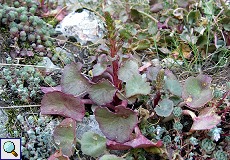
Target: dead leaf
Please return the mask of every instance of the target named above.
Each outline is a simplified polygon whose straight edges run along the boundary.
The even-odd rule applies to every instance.
[[[140,122],[142,120],[146,121],[150,116],[150,114],[148,110],[141,107],[140,107],[138,111],[139,113],[140,119],[139,117]]]
[[[145,62],[143,66],[142,66],[138,69],[140,73],[141,72],[144,71],[151,66],[152,66],[152,63],[150,62]]]
[[[189,59],[191,58],[192,52],[190,48],[187,44],[181,44],[178,48],[173,51],[172,54],[175,59],[177,59],[181,51],[181,53],[182,53],[184,58]]]

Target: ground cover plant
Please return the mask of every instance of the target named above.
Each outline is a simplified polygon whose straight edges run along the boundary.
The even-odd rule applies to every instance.
[[[38,111],[18,110],[13,110],[13,112],[21,113],[17,116],[11,112],[8,121],[16,121],[12,128],[7,128],[9,137],[22,137],[22,154],[25,159],[64,159],[98,159],[102,160],[119,159],[184,159],[188,160],[199,159],[210,159],[225,160],[229,159],[229,102],[230,90],[229,77],[219,78],[212,73],[228,70],[229,60],[229,28],[228,20],[230,5],[224,1],[158,1],[131,1],[115,1],[107,2],[79,1],[75,4],[76,10],[83,7],[99,15],[106,28],[104,40],[94,44],[87,43],[84,47],[76,43],[77,47],[88,48],[90,64],[81,59],[63,61],[62,57],[52,49],[57,45],[52,37],[48,36],[40,43],[39,39],[30,40],[29,36],[21,36],[22,29],[19,29],[19,54],[8,54],[1,68],[1,88],[9,93],[13,90],[13,94],[2,94],[5,102],[12,98],[17,99],[14,103],[31,105],[35,102],[40,104]],[[77,124],[90,115],[94,115],[102,134],[91,132],[85,132],[79,140],[77,136]],[[35,61],[45,56],[50,57],[54,64],[58,66],[58,71],[53,72],[45,70],[36,62],[29,66],[31,59]],[[10,38],[18,37],[5,24],[14,22],[18,25],[23,22],[20,15],[13,20],[11,16],[2,18],[2,28],[9,31]],[[39,6],[44,13],[34,11],[32,14],[37,14],[43,19],[52,14],[48,11],[52,3],[48,1],[41,1],[33,4]],[[20,41],[25,41],[29,44],[38,43],[32,51],[36,53],[32,55],[22,55],[21,51],[29,49]],[[10,8],[9,2],[2,5],[2,12],[18,11],[14,1],[14,7]],[[46,53],[37,49],[45,41],[44,46],[51,48]],[[18,57],[24,57],[24,64],[15,64]],[[31,1],[26,1],[25,5],[30,6],[25,15],[30,15],[31,5]],[[28,33],[35,32],[29,29]],[[19,124],[17,128],[15,124]]]

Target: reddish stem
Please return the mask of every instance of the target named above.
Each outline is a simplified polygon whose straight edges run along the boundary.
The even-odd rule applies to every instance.
[[[228,90],[223,96],[222,98],[216,106],[216,108],[217,108],[222,105],[224,100],[227,96],[229,94],[230,90]]]
[[[155,108],[161,98],[161,95],[160,91],[157,91],[156,95],[154,97],[153,104],[153,108]]]
[[[226,133],[228,134],[221,134],[221,136],[226,137],[226,136],[230,136],[230,134]]]
[[[119,84],[121,84],[119,79],[118,78],[118,70],[119,66],[118,63],[118,58],[112,62],[113,74],[113,82],[116,88],[120,89],[119,90],[121,89],[121,85]],[[116,40],[112,39],[110,39],[110,46],[111,44],[110,49],[111,57],[114,58],[115,58],[115,57],[117,54],[118,50],[116,42]]]
[[[45,3],[45,0],[41,0],[40,3],[40,7],[41,5],[42,9]]]

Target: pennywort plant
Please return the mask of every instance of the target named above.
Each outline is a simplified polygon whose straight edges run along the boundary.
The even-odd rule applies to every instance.
[[[191,116],[193,123],[190,131],[205,130],[211,129],[217,126],[221,121],[221,116],[216,113],[218,107],[211,103],[213,96],[213,91],[211,88],[211,77],[201,74],[195,77],[189,77],[182,83],[178,81],[176,77],[171,71],[152,64],[147,67],[140,67],[141,62],[134,55],[121,53],[122,42],[120,42],[119,35],[110,14],[105,12],[105,20],[107,28],[107,45],[110,51],[106,54],[102,54],[97,57],[97,62],[92,69],[92,77],[88,78],[81,71],[82,67],[82,63],[72,63],[64,67],[60,86],[47,88],[43,87],[42,89],[45,94],[41,103],[41,113],[45,114],[60,115],[67,118],[58,125],[53,134],[55,142],[59,148],[53,157],[71,157],[74,153],[74,147],[76,144],[76,123],[82,120],[86,113],[85,104],[90,104],[96,107],[94,114],[101,130],[105,137],[102,137],[93,133],[86,132],[80,141],[83,153],[94,157],[98,157],[106,153],[105,149],[118,150],[122,150],[153,147],[158,148],[163,147],[163,145],[171,142],[172,138],[168,135],[163,135],[161,126],[153,127],[154,132],[148,135],[146,127],[153,121],[157,120],[164,123],[175,119],[173,129],[179,133],[183,130],[183,125],[180,121],[182,115],[187,115]],[[208,145],[209,141],[202,141],[202,149],[207,150],[204,145]],[[175,141],[180,142],[180,136],[178,135]],[[193,145],[198,144],[192,138],[191,140]],[[208,147],[209,151],[213,151],[214,144],[212,148]],[[93,149],[89,150],[87,146],[91,146]],[[144,129],[147,134],[143,135]],[[140,103],[143,108],[141,111]]]

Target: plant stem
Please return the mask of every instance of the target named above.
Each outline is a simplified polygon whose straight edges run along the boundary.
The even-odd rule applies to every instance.
[[[113,82],[116,88],[120,89],[119,90],[121,89],[121,85],[119,84],[121,84],[119,79],[118,78],[118,67],[119,69],[118,62],[118,58],[112,61],[113,75]],[[115,39],[110,39],[110,46],[111,44],[110,48],[110,52],[112,59],[116,57],[118,51],[116,41]]]
[[[153,104],[153,108],[155,108],[161,98],[161,95],[160,91],[157,91],[156,95],[154,97]]]
[[[150,15],[142,11],[138,10],[138,12],[146,16],[151,19],[156,23],[160,22],[159,21]]]
[[[225,98],[227,97],[230,91],[229,89],[223,96],[222,98],[216,106],[216,108],[220,107],[223,103]]]

